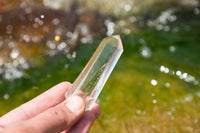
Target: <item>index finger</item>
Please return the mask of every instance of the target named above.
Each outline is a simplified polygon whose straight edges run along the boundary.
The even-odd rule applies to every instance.
[[[28,102],[9,112],[0,118],[0,124],[1,126],[5,126],[11,123],[23,120],[29,119],[46,110],[49,108],[54,106],[64,101],[65,99],[64,93],[70,88],[71,84],[68,82],[63,82],[53,87],[42,94],[40,95]]]

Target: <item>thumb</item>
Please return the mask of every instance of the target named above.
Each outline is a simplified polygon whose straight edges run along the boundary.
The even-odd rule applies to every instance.
[[[44,112],[39,115],[28,121],[29,125],[33,125],[36,127],[33,127],[39,130],[39,132],[46,133],[46,132],[51,133],[60,132],[70,127],[76,122],[77,122],[84,113],[85,109],[85,105],[84,101],[81,97],[75,96],[68,98],[67,101],[64,102]]]
[[[64,102],[56,106],[51,108],[36,116],[31,119],[21,122],[13,124],[11,127],[11,125],[6,127],[3,131],[3,133],[12,132],[12,131],[16,132],[27,133],[36,133],[34,132],[41,133],[57,133],[65,130],[69,128],[75,123],[79,120],[84,113],[85,109],[85,103],[83,99],[81,97],[77,96],[74,96],[70,97]]]

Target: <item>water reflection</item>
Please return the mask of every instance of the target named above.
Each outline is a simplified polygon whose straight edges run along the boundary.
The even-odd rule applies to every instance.
[[[4,94],[4,96],[3,96],[5,100],[9,99],[10,95],[9,97],[9,94]]]
[[[181,72],[180,70],[174,71],[175,70],[170,70],[169,68],[162,65],[160,67],[160,72],[161,72],[172,75],[176,75],[177,76],[182,80],[186,82],[191,83],[194,85],[198,85],[199,83],[199,81],[193,76],[185,72]]]
[[[193,95],[189,94],[185,96],[185,101],[187,102],[191,102],[193,99]]]
[[[157,102],[156,98],[155,100],[154,98],[152,101],[153,104],[156,104]]]
[[[170,53],[171,52],[175,52],[176,49],[175,46],[171,45],[169,48]]]
[[[197,8],[194,9],[194,14],[197,15],[199,15],[200,14],[200,10]]]
[[[27,6],[21,6],[25,4],[21,4],[20,9],[13,9],[6,11],[0,13],[0,27],[2,27],[0,30],[0,71],[5,79],[11,79],[20,78],[23,74],[23,70],[33,66],[32,65],[39,58],[46,56],[53,56],[60,52],[64,52],[69,59],[76,57],[76,53],[73,52],[79,42],[84,43],[91,43],[94,37],[105,33],[106,31],[104,24],[104,19],[98,13],[94,12],[84,12],[80,13],[73,9],[70,11],[60,10],[56,10],[45,8],[35,8]],[[108,22],[108,34],[111,35],[114,33],[114,29],[113,24],[115,23]],[[97,24],[95,27],[93,23]]]
[[[155,86],[156,86],[158,82],[154,79],[152,79],[151,82],[152,85]]]
[[[106,19],[105,24],[107,28],[107,34],[106,32],[107,36],[112,36],[114,34],[115,30],[115,23],[109,20],[107,20]]]
[[[146,46],[142,46],[141,49],[141,53],[143,57],[147,58],[151,57],[151,52],[150,48]]]
[[[171,87],[170,83],[166,82],[168,83],[165,83],[165,86],[166,88],[170,88]]]
[[[130,4],[125,4],[124,6],[124,10],[127,12],[131,11],[132,7]]]

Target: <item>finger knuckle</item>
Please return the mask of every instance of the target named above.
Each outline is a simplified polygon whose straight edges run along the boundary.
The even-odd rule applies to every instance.
[[[65,110],[61,108],[55,108],[51,110],[50,113],[53,117],[55,121],[57,121],[62,124],[68,124],[68,122],[66,118],[67,118],[67,114]]]
[[[59,83],[64,86],[71,86],[71,83],[66,81]]]

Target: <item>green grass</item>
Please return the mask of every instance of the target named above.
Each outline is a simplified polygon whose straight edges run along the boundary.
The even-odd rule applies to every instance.
[[[164,132],[168,133],[177,132],[200,132],[200,87],[191,83],[187,83],[171,72],[179,70],[194,76],[200,83],[200,37],[199,39],[200,32],[197,27],[189,31],[182,29],[178,32],[167,32],[159,31],[149,28],[127,35],[121,35],[122,40],[124,47],[124,52],[117,65],[106,84],[98,100],[102,109],[102,114],[99,119],[95,122],[91,132],[100,133],[105,132],[109,133],[136,132],[140,133],[147,132]],[[26,75],[22,78],[11,81],[2,80],[0,87],[0,115],[2,115],[8,111],[29,100],[56,84],[63,81],[68,81],[73,82],[85,65],[100,42],[102,38],[97,38],[93,44],[81,45],[77,50],[77,55],[76,59],[72,60],[67,59],[65,55],[61,54],[49,59],[42,67],[36,68],[26,71]],[[140,42],[141,39],[145,40],[147,48],[151,49],[152,55],[148,58],[143,57],[141,53],[141,47],[143,46]],[[170,73],[166,73],[160,72],[160,66],[162,65],[169,68]],[[168,48],[172,45],[176,48],[175,52],[170,52]],[[158,84],[155,86],[151,85],[151,80],[153,79],[157,80]],[[10,98],[6,100],[2,98],[5,93],[9,94]],[[65,69],[65,64],[69,64],[69,68]],[[166,87],[166,83],[171,85],[170,87]]]

